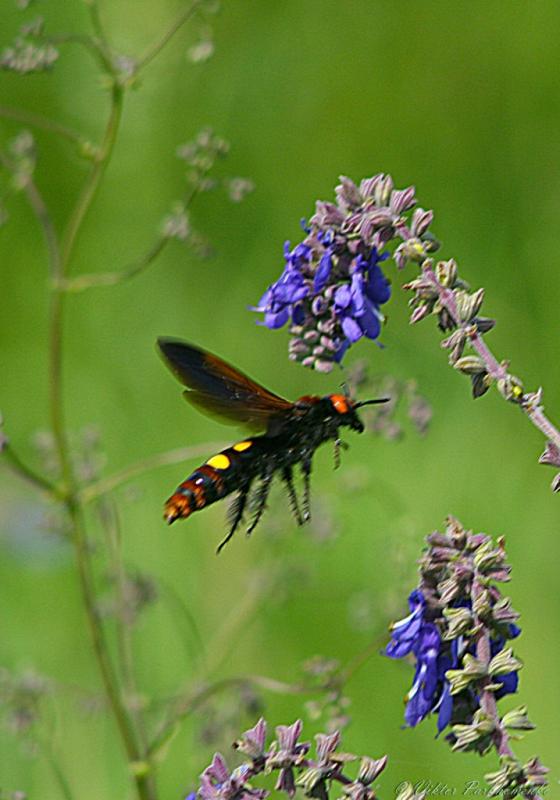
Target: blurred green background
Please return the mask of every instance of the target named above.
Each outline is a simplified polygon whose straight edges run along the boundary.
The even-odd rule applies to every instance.
[[[331,199],[339,173],[358,178],[390,171],[398,188],[414,183],[422,206],[435,209],[434,230],[473,286],[487,288],[485,312],[499,321],[487,340],[529,387],[543,385],[550,415],[560,421],[558,338],[558,221],[560,217],[560,62],[557,42],[560,8],[553,0],[395,3],[382,0],[253,2],[236,0],[212,19],[216,53],[207,64],[189,64],[185,50],[196,40],[195,27],[187,25],[146,72],[138,90],[129,94],[114,158],[80,237],[71,274],[121,269],[152,245],[161,218],[183,190],[184,180],[174,149],[208,123],[233,144],[221,171],[254,179],[256,190],[243,204],[234,206],[221,194],[207,194],[192,208],[193,223],[214,243],[215,257],[202,262],[174,241],[156,264],[134,281],[69,297],[65,338],[65,393],[69,428],[99,427],[109,475],[138,459],[183,445],[227,441],[236,434],[190,409],[153,351],[157,335],[177,335],[216,351],[286,397],[333,391],[341,378],[310,373],[287,360],[287,333],[260,329],[247,309],[281,270],[283,241],[300,237],[299,218],[311,215],[316,198]],[[285,681],[299,681],[302,662],[317,654],[346,662],[383,634],[389,621],[403,614],[424,535],[453,513],[470,527],[506,537],[514,572],[510,593],[522,616],[523,635],[515,647],[525,662],[519,694],[502,705],[526,703],[537,730],[516,746],[524,758],[537,753],[552,768],[550,797],[558,793],[559,702],[559,501],[548,489],[552,471],[535,463],[544,443],[538,432],[493,392],[474,404],[466,381],[448,367],[432,321],[409,328],[402,276],[389,267],[395,288],[381,350],[366,343],[353,348],[349,361],[366,356],[374,371],[415,379],[435,410],[430,433],[423,439],[410,429],[400,442],[356,436],[335,474],[329,447],[316,460],[314,487],[315,521],[331,527],[326,542],[309,530],[295,528],[280,489],[274,493],[272,513],[249,542],[239,534],[218,559],[213,552],[223,532],[223,503],[169,530],[161,520],[161,502],[201,459],[153,471],[114,494],[121,511],[126,562],[167,587],[167,595],[142,615],[133,634],[142,692],[161,701],[191,680],[202,654],[176,598],[195,620],[217,678],[257,673]],[[83,702],[101,689],[80,604],[71,548],[40,529],[44,509],[38,496],[3,470],[0,495],[1,664],[15,672],[33,668],[60,687],[46,705],[45,730],[77,799],[123,798],[129,790],[113,719]],[[33,436],[47,427],[47,274],[42,236],[21,194],[9,202],[10,219],[0,232],[2,408],[6,432],[24,459],[34,462]],[[460,795],[465,784],[496,768],[496,759],[452,754],[429,720],[414,731],[400,729],[411,668],[374,654],[347,685],[352,723],[343,736],[346,750],[391,758],[379,786],[385,798],[403,778],[448,783]],[[108,107],[91,58],[67,46],[51,75],[0,75],[0,104],[41,112],[99,139]],[[161,796],[173,798],[190,789],[216,748],[227,750],[233,734],[223,718],[241,704],[231,692],[183,725],[160,772]],[[116,0],[102,4],[103,19],[118,50],[137,55],[183,6],[178,0]],[[60,228],[88,167],[68,143],[39,131],[37,180]],[[0,788],[49,799],[60,796],[49,765],[4,728],[0,733]],[[31,11],[46,14],[49,31],[85,30],[88,22],[82,2],[38,1]],[[304,716],[306,738],[324,727],[304,715],[303,698],[263,694],[265,715],[272,726]],[[2,40],[10,42],[25,16],[6,0],[0,11]],[[103,572],[103,546],[94,515],[88,528],[97,541],[96,565]],[[23,126],[2,119],[3,143]],[[238,730],[256,721],[252,713],[240,717]],[[200,735],[213,719],[216,737]]]

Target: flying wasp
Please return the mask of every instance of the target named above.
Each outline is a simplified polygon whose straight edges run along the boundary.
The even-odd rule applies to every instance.
[[[344,394],[331,394],[323,397],[308,395],[291,402],[273,393],[218,357],[193,345],[172,338],[159,338],[158,347],[168,367],[186,388],[184,398],[202,412],[219,418],[226,423],[239,423],[250,430],[262,434],[245,438],[211,457],[180,484],[165,504],[164,519],[170,524],[181,518],[185,518],[232,493],[238,492],[229,512],[231,529],[218,548],[218,553],[231,538],[240,524],[248,505],[252,516],[246,534],[252,533],[264,512],[274,474],[279,473],[287,488],[291,509],[299,526],[310,519],[310,479],[313,455],[322,443],[333,439],[335,450],[335,466],[339,465],[342,442],[339,435],[341,427],[348,427],[360,433],[365,430],[356,410],[367,405],[386,402],[387,398],[356,402]],[[303,497],[301,511],[295,489],[293,470],[299,463],[303,476]]]

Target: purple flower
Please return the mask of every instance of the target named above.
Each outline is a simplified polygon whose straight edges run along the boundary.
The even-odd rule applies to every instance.
[[[418,634],[422,624],[423,613],[425,605],[425,600],[420,590],[414,589],[409,596],[409,606],[412,614],[397,622],[392,624],[391,628],[392,636],[391,640],[386,648],[385,654],[393,658],[400,658],[408,654],[413,649],[414,645],[418,638]]]
[[[216,753],[211,763],[200,776],[200,785],[198,796],[201,800],[264,800],[269,793],[265,790],[252,788],[247,784],[251,777],[251,768],[244,763],[230,774],[226,763],[221,754]]]
[[[446,676],[447,671],[461,668],[461,659],[466,652],[476,656],[476,647],[474,643],[469,644],[462,635],[444,642],[437,624],[427,619],[425,596],[416,588],[409,596],[410,615],[391,625],[391,639],[385,649],[385,654],[392,658],[400,658],[412,654],[415,660],[415,672],[412,686],[406,697],[405,721],[409,726],[414,727],[432,712],[438,712],[437,729],[440,734],[452,721],[455,701],[459,695],[452,695],[450,683]],[[517,691],[519,673],[515,672],[497,676],[494,681],[502,686],[495,693],[496,699]],[[506,636],[491,639],[491,656],[495,656],[503,649],[508,639],[517,637],[521,631],[516,625],[509,623]],[[465,689],[462,699],[474,713],[480,702],[478,696],[470,689]],[[471,608],[470,600],[464,600],[453,604],[453,608]]]
[[[415,672],[413,684],[406,698],[405,720],[409,726],[414,727],[430,713],[441,706],[446,688],[445,672],[450,666],[449,658],[441,653],[441,637],[437,626],[432,622],[426,621],[425,616],[426,601],[420,590],[413,590],[409,597],[409,605],[411,612],[408,616],[392,625],[392,638],[385,650],[386,655],[395,658],[401,658],[412,652],[416,660]],[[447,705],[443,716],[447,715]]]
[[[265,313],[264,324],[271,329],[280,328],[288,322],[291,315],[293,323],[298,319],[297,304],[307,296],[309,290],[305,283],[302,275],[295,269],[288,265],[279,280],[270,286],[260,300],[258,306],[253,309]]]
[[[495,684],[501,684],[501,687],[495,691],[495,696],[497,700],[508,694],[512,694],[517,692],[519,680],[518,672],[516,671],[495,677]],[[504,636],[490,641],[491,655],[493,657],[503,650],[507,640]],[[511,622],[508,626],[508,639],[517,638],[521,633],[521,629],[516,625]]]
[[[341,230],[341,220],[335,216],[329,224],[323,225],[313,221],[305,229],[308,237],[292,250],[287,242],[284,249],[285,267],[279,279],[269,287],[253,310],[264,314],[263,324],[274,330],[290,323],[293,337],[290,346],[290,358],[322,371],[330,371],[335,363],[340,363],[349,347],[363,337],[374,340],[379,337],[384,318],[379,307],[390,299],[391,292],[390,285],[379,265],[389,257],[389,253],[380,253],[376,246],[359,241]]]
[[[405,713],[405,719],[409,726],[414,727],[428,715],[436,707],[439,697],[437,692],[440,681],[440,676],[438,668],[438,659],[440,652],[441,638],[436,625],[432,623],[425,623],[420,627],[414,647],[414,654],[417,659],[416,669],[413,684],[406,698],[407,703]]]
[[[289,797],[293,797],[296,791],[294,771],[294,767],[300,765],[309,748],[309,743],[298,743],[298,739],[301,733],[303,725],[300,719],[289,726],[280,725],[276,728],[277,746],[269,753],[266,764],[268,769],[280,769],[279,775],[275,789],[287,793]]]

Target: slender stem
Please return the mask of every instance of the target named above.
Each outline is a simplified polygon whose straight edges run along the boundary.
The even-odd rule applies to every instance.
[[[77,44],[82,46],[90,53],[105,72],[112,73],[113,67],[111,60],[103,45],[95,38],[86,34],[63,33],[59,34],[40,37],[45,41],[54,45],[65,44]]]
[[[89,13],[92,27],[96,36],[98,45],[106,57],[110,59],[110,48],[107,36],[101,19],[98,1],[96,0],[86,0],[86,3],[89,9]]]
[[[92,167],[76,203],[67,227],[61,254],[57,239],[57,247],[48,246],[52,273],[49,346],[50,360],[50,393],[51,421],[65,483],[64,502],[70,522],[78,576],[92,642],[107,697],[127,754],[129,764],[140,800],[154,800],[155,794],[149,765],[145,760],[137,741],[132,721],[122,700],[118,680],[112,665],[108,645],[96,604],[95,585],[90,557],[90,549],[84,525],[80,503],[76,493],[74,472],[68,446],[64,415],[62,388],[63,310],[64,293],[58,289],[68,267],[82,223],[92,202],[112,152],[122,111],[122,89],[113,84],[111,108],[99,158]],[[38,215],[45,228],[44,220]]]
[[[45,758],[51,769],[55,779],[59,787],[61,793],[65,800],[74,800],[74,796],[69,783],[59,763],[54,754],[52,742],[47,738],[40,737],[34,734],[39,746]]]
[[[89,547],[81,513],[78,503],[71,496],[66,502],[72,527],[77,567],[91,638],[108,700],[119,729],[127,753],[129,764],[134,774],[139,797],[143,800],[150,800],[153,796],[150,790],[148,765],[143,758],[138,746],[131,720],[122,701],[116,676],[110,659],[108,647],[97,608],[95,588],[89,555]]]
[[[201,4],[200,0],[194,0],[190,6],[179,14],[170,26],[153,44],[149,46],[141,57],[137,61],[137,70],[138,72],[154,60],[164,48],[171,39],[190,18]]]
[[[323,691],[322,686],[314,689],[301,684],[290,684],[263,676],[257,675],[242,676],[226,678],[198,687],[185,696],[180,696],[172,713],[168,719],[164,721],[149,748],[148,754],[151,758],[155,758],[157,754],[172,738],[180,723],[193,713],[209,699],[215,695],[230,688],[254,686],[275,693],[294,696],[307,695]]]
[[[113,286],[134,278],[141,273],[157,259],[169,241],[168,237],[160,237],[147,252],[147,253],[130,266],[119,272],[94,273],[82,275],[74,278],[68,278],[63,281],[60,288],[67,292],[79,292],[91,288]]]
[[[145,760],[148,747],[148,740],[143,713],[138,704],[139,692],[135,673],[131,634],[132,620],[128,618],[127,591],[127,579],[122,550],[122,538],[117,507],[110,498],[104,497],[98,503],[99,518],[106,532],[108,555],[112,573],[115,580],[117,609],[115,615],[117,642],[124,694],[128,702],[128,712],[142,756]],[[149,775],[151,795],[155,797],[155,778],[153,774]]]
[[[87,274],[72,278],[66,278],[59,282],[59,289],[68,292],[80,292],[91,288],[113,286],[134,278],[146,270],[160,255],[171,239],[167,236],[160,236],[142,257],[123,270],[118,272],[94,273]],[[184,201],[183,205],[184,209],[188,209],[200,193],[204,179],[212,168],[214,161],[202,173],[199,180],[191,189]]]
[[[36,488],[47,493],[50,497],[60,497],[59,491],[55,485],[41,475],[37,473],[25,464],[11,447],[10,442],[4,442],[3,446],[0,450],[7,462],[7,466],[11,469],[13,473],[25,480]]]
[[[341,670],[339,679],[341,686],[346,684],[369,660],[374,655],[378,653],[386,638],[385,633],[376,638],[360,652],[350,659],[347,665]]]
[[[445,307],[457,326],[465,331],[472,346],[484,363],[487,371],[494,380],[504,380],[508,374],[506,366],[498,361],[488,347],[480,333],[473,332],[470,324],[461,321],[453,291],[440,284],[434,271],[430,266],[423,265],[423,274],[430,282],[438,293],[441,304]],[[517,404],[536,427],[543,433],[547,440],[552,441],[560,450],[560,432],[552,422],[546,417],[541,406],[530,403],[525,404],[521,402]]]
[[[224,442],[216,444],[205,444],[188,447],[179,448],[152,456],[141,460],[108,477],[87,486],[79,492],[79,498],[82,503],[88,503],[143,474],[153,469],[178,463],[222,449],[224,446]]]
[[[63,269],[66,270],[70,261],[80,228],[90,208],[98,189],[101,180],[109,162],[113,151],[122,115],[123,103],[123,89],[114,81],[111,92],[111,109],[99,155],[93,164],[85,181],[80,195],[72,213],[63,237],[62,256]],[[61,281],[65,275],[59,275]]]
[[[40,114],[26,110],[13,108],[4,106],[0,106],[0,117],[13,120],[25,124],[59,135],[75,144],[79,144],[84,141],[84,137],[80,134],[72,129],[58,122]]]
[[[158,577],[158,589],[170,607],[171,612],[170,617],[172,623],[176,626],[179,637],[184,640],[185,655],[191,667],[194,661],[207,674],[207,662],[206,645],[195,618],[184,600],[171,584]],[[186,637],[179,623],[181,618],[184,619],[190,635]]]

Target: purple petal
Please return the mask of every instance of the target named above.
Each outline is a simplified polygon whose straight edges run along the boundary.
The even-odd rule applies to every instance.
[[[391,286],[379,266],[375,265],[369,268],[366,285],[366,293],[370,300],[378,305],[382,304],[388,301],[391,295]]]
[[[364,334],[370,339],[374,340],[379,336],[381,329],[380,321],[378,315],[373,311],[371,307],[367,306],[359,318],[359,325]]]
[[[342,329],[346,337],[350,343],[354,343],[358,341],[363,335],[362,330],[359,324],[350,316],[345,316],[342,320]]]
[[[350,287],[348,284],[344,284],[337,288],[335,292],[334,298],[335,306],[340,309],[345,309],[351,304],[352,298]]]
[[[285,308],[278,313],[270,312],[265,313],[265,325],[271,329],[276,329],[280,328],[285,325],[289,318],[289,311]]]
[[[453,697],[451,694],[451,687],[448,681],[445,681],[444,688],[439,703],[438,719],[437,722],[438,733],[441,733],[447,726],[451,720],[453,708]]]
[[[331,253],[328,251],[323,254],[320,260],[318,268],[314,278],[314,291],[318,292],[322,290],[328,281],[332,267],[332,258]]]

